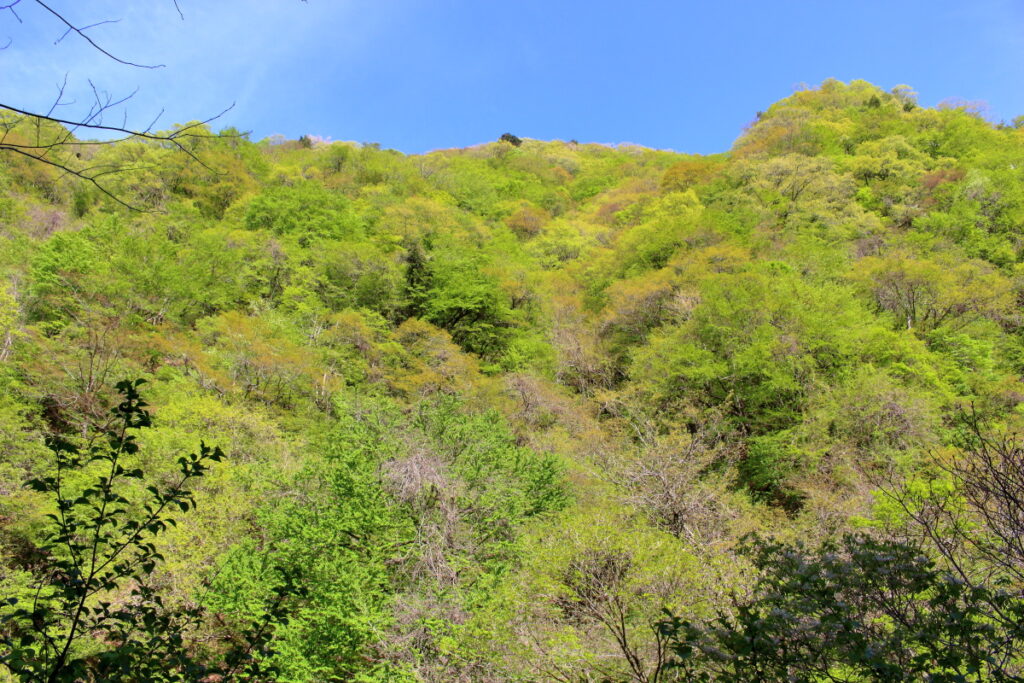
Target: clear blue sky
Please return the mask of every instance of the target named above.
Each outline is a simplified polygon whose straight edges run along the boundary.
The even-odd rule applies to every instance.
[[[9,12],[0,13],[0,45],[12,41],[0,54],[0,102],[46,110],[66,72],[76,104],[62,109],[73,116],[86,100],[87,78],[117,96],[140,88],[127,110],[130,125],[144,126],[163,109],[160,126],[208,116],[235,102],[235,108],[220,121],[252,132],[255,140],[277,133],[295,138],[306,132],[338,140],[375,142],[410,153],[489,141],[508,131],[523,137],[601,142],[627,142],[706,154],[726,150],[756,111],[791,93],[797,84],[863,78],[886,88],[906,83],[919,92],[921,104],[932,105],[948,98],[986,101],[994,121],[1024,114],[1024,0],[776,0],[772,2],[684,0],[543,0],[308,0],[178,0],[185,18],[181,21],[171,0],[48,0],[81,24],[120,18],[89,33],[99,42],[123,58],[167,65],[150,71],[117,65],[70,36],[54,46],[63,29],[30,0],[20,0],[20,25]]]

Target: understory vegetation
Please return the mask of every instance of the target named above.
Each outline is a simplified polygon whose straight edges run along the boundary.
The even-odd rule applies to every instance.
[[[1023,680],[1024,666],[1024,234],[1024,125],[992,125],[968,105],[918,107],[911,89],[827,81],[761,111],[729,152],[711,156],[502,136],[498,142],[410,157],[378,146],[316,139],[252,141],[233,129],[188,136],[191,154],[145,139],[80,147],[79,158],[114,170],[103,184],[117,197],[21,155],[0,158],[0,681],[721,681]],[[55,125],[0,113],[4,140],[63,134]]]

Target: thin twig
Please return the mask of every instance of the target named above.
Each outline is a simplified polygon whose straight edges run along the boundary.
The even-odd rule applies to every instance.
[[[95,42],[94,40],[84,33],[84,29],[77,27],[69,21],[59,12],[53,9],[41,0],[33,0],[34,2],[47,11],[68,27],[68,31],[74,32],[87,42],[94,48],[109,58],[117,62],[125,65],[139,68],[152,69],[161,68],[166,66],[162,64],[152,65],[148,65],[137,63],[122,59],[114,55]]]

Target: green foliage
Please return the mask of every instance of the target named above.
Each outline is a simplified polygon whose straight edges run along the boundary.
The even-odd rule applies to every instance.
[[[72,294],[73,290],[71,283],[77,277],[87,273],[97,265],[98,249],[86,236],[80,233],[57,234],[36,253],[31,264],[32,282],[30,319],[41,320],[60,319],[76,310],[78,305]]]
[[[312,681],[353,676],[364,667],[376,635],[389,623],[389,575],[384,561],[407,534],[398,511],[391,507],[378,475],[379,460],[368,430],[356,420],[346,419],[324,434],[318,447],[322,452],[297,475],[296,488],[303,496],[256,508],[262,540],[258,546],[251,540],[236,545],[214,580],[207,602],[209,610],[235,615],[235,621],[243,624],[258,612],[285,575],[308,588],[302,600],[293,605],[288,623],[275,630],[270,661],[287,681]]]
[[[339,418],[316,438],[312,453],[290,485],[296,496],[255,509],[260,538],[239,543],[231,551],[212,584],[204,605],[243,623],[257,615],[283,573],[309,589],[302,599],[291,604],[289,622],[275,629],[269,660],[286,680],[313,681],[370,674],[398,676],[402,668],[379,658],[382,633],[394,627],[393,620],[401,589],[416,586],[423,569],[441,553],[446,563],[463,568],[461,582],[471,586],[480,572],[499,572],[514,561],[518,530],[532,518],[564,508],[568,500],[558,459],[517,448],[498,414],[470,415],[455,399],[422,406],[414,416],[404,417],[392,402],[372,400],[338,404]],[[440,546],[429,530],[455,514],[458,537]],[[419,452],[403,453],[404,444],[419,443]]]
[[[315,287],[321,300],[328,309],[337,311],[347,308],[360,308],[373,310],[394,321],[405,304],[403,288],[406,284],[399,253],[391,245],[381,245],[364,242],[338,242],[323,246],[310,256],[315,270]]]
[[[786,481],[800,465],[799,456],[794,451],[791,434],[786,431],[750,438],[747,443],[747,451],[737,467],[742,482],[749,487],[756,496],[766,498],[772,502],[791,509],[799,506],[799,495],[786,489]]]
[[[144,479],[117,475],[125,520],[138,518],[148,497],[181,476],[177,455],[200,439],[223,449],[225,460],[192,484],[188,522],[148,538],[164,560],[85,602],[143,622],[128,635],[82,629],[68,657],[98,667],[101,654],[146,632],[145,613],[181,640],[165,678],[194,665],[212,672],[248,641],[264,643],[248,662],[276,669],[279,680],[672,680],[658,617],[664,605],[687,612],[703,638],[727,626],[699,620],[728,607],[721,586],[756,589],[744,607],[778,639],[813,622],[790,608],[821,616],[825,594],[799,605],[778,567],[861,601],[880,553],[891,553],[917,606],[924,634],[958,639],[942,610],[964,610],[966,627],[982,632],[969,595],[942,587],[947,566],[922,564],[898,548],[828,543],[852,528],[883,528],[957,563],[976,585],[986,599],[1022,588],[999,531],[970,500],[971,488],[948,469],[963,466],[955,427],[961,406],[973,405],[988,432],[1012,434],[1024,425],[1024,336],[1021,325],[1024,138],[1018,128],[991,125],[966,106],[921,107],[910,89],[830,80],[769,106],[726,154],[702,157],[652,149],[516,139],[410,156],[372,144],[275,138],[255,144],[233,129],[192,141],[201,165],[143,139],[96,146],[88,163],[136,169],[109,178],[113,191],[147,213],[129,211],[79,182],[17,159],[0,159],[0,588],[23,608],[44,583],[50,603],[63,595],[43,569],[65,551],[39,552],[52,538],[53,498],[21,486],[54,475],[46,435],[57,435],[87,458],[109,427],[111,376],[146,377],[158,425],[138,430],[140,453],[117,458]],[[932,651],[916,639],[895,655],[896,623],[857,614],[839,623],[878,641],[878,665]],[[766,581],[759,584],[735,549],[745,532],[768,530],[831,551],[751,551]],[[706,650],[691,660],[694,675],[739,676],[739,663]],[[769,662],[818,649],[839,661],[854,650],[835,632],[836,650],[804,633],[801,649],[763,654]],[[96,463],[65,468],[71,501],[94,485]],[[983,449],[973,449],[973,467],[1012,482],[1017,456],[993,474]],[[866,679],[874,672],[839,662],[826,675]],[[881,501],[891,478],[908,505]],[[921,535],[925,511],[943,523]],[[755,622],[729,611],[729,629]],[[916,672],[947,675],[934,659]],[[28,132],[23,121],[7,131],[9,141]],[[968,638],[961,664],[980,652]],[[943,548],[973,549],[950,559]]]
[[[267,230],[277,235],[286,236],[290,235],[306,241],[316,238],[346,238],[356,236],[362,231],[363,222],[344,196],[311,182],[301,182],[295,185],[270,188],[251,201],[245,213],[245,226],[251,230]]]
[[[752,596],[737,603],[734,612],[702,625],[671,615],[660,625],[674,656],[669,665],[680,670],[686,680],[866,680],[1003,681],[1018,680],[1016,660],[1024,633],[1024,605],[1015,594],[1001,589],[972,586],[955,575],[939,569],[913,545],[848,535],[841,543],[830,543],[814,553],[801,546],[753,539],[743,550],[760,574]]]
[[[3,616],[3,665],[21,681],[135,680],[184,681],[218,673],[230,677],[244,671],[253,676],[266,675],[255,659],[263,646],[263,633],[272,615],[265,610],[245,647],[225,654],[224,667],[211,669],[191,658],[183,639],[188,626],[200,616],[194,609],[170,607],[151,581],[156,567],[164,558],[153,541],[176,522],[175,513],[187,513],[196,506],[191,481],[203,477],[212,463],[224,459],[221,450],[202,444],[199,453],[178,457],[178,475],[167,484],[149,484],[143,497],[132,501],[124,495],[126,482],[145,479],[145,472],[134,464],[140,451],[134,431],[151,426],[150,416],[137,390],[142,380],[120,382],[117,387],[124,399],[113,409],[111,425],[88,441],[86,451],[58,436],[51,437],[47,444],[55,459],[53,474],[28,481],[29,488],[53,499],[55,511],[46,515],[49,521],[38,550],[43,560],[34,569],[34,596],[8,599],[11,609]]]
[[[419,427],[435,439],[452,463],[452,471],[467,485],[460,505],[471,513],[470,522],[483,537],[511,542],[514,524],[530,517],[564,508],[569,498],[561,483],[562,468],[556,456],[537,454],[515,445],[515,441],[499,415],[493,412],[472,416],[461,414],[455,402],[445,401],[435,408],[421,411],[418,417]]]
[[[497,356],[507,347],[514,318],[509,297],[501,288],[496,278],[487,272],[487,260],[479,254],[466,253],[453,247],[435,250],[425,266],[416,261],[410,262],[407,274],[407,293],[413,304],[412,311],[424,319],[449,331],[455,341],[468,351],[485,356]]]
[[[516,136],[510,133],[505,133],[498,139],[503,142],[507,142],[513,146],[518,147],[522,145],[522,140]]]
[[[870,334],[872,324],[865,311],[842,288],[823,286],[813,287],[802,280],[783,264],[766,263],[752,272],[710,275],[700,286],[700,304],[690,312],[686,321],[652,338],[650,345],[636,354],[631,374],[652,389],[652,399],[666,406],[689,400],[711,406],[727,406],[740,427],[754,433],[765,433],[790,427],[799,421],[808,393],[817,383],[840,377],[863,356],[857,336]]]

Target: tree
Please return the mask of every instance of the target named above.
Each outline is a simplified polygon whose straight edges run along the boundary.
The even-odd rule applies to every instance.
[[[1020,681],[1019,651],[1024,642],[1024,604],[1016,594],[995,588],[970,586],[939,568],[913,544],[873,539],[866,536],[847,536],[841,543],[828,543],[816,552],[796,545],[754,539],[743,550],[760,574],[752,596],[738,601],[734,611],[702,625],[671,615],[660,625],[673,656],[668,667],[682,671],[689,681],[864,681]],[[1005,623],[991,620],[991,607],[996,607],[1009,618]]]
[[[1009,318],[1014,308],[1014,294],[1011,282],[990,265],[980,260],[933,260],[916,257],[913,253],[901,251],[884,256],[865,257],[856,263],[850,277],[873,297],[878,309],[891,312],[897,326],[926,331],[942,326],[959,329],[982,317],[998,321]]]
[[[958,447],[952,455],[934,460],[936,470],[933,478],[912,480],[896,485],[882,485],[883,494],[908,518],[912,530],[928,539],[957,579],[970,585],[979,586],[995,581],[1007,581],[1016,586],[1024,585],[1024,443],[1020,434],[987,428],[980,415],[972,409],[957,416],[959,424],[955,439]]]
[[[412,305],[411,311],[423,319],[450,332],[455,342],[468,351],[487,357],[496,357],[506,349],[516,320],[509,296],[501,287],[498,279],[487,270],[491,264],[478,254],[466,254],[447,246],[433,250],[425,264],[420,261],[412,261],[407,272],[407,295]]]
[[[920,477],[898,484],[882,483],[881,499],[894,504],[895,516],[907,522],[887,538],[854,533],[812,549],[804,545],[750,537],[741,549],[759,575],[751,595],[734,599],[734,608],[705,623],[696,623],[671,614],[661,625],[674,657],[668,666],[684,671],[687,680],[982,681],[1021,681],[1024,669],[1019,655],[1024,644],[1024,602],[1019,591],[1024,580],[1024,450],[1018,435],[990,429],[975,411],[961,414],[954,455],[934,458],[935,478]]]
[[[500,136],[499,140],[510,144],[515,147],[518,147],[522,145],[522,140],[518,137],[510,133],[506,132]]]
[[[132,479],[145,484],[145,474],[138,464],[139,448],[135,432],[151,426],[151,418],[137,389],[144,380],[118,382],[117,388],[124,399],[112,410],[110,423],[81,446],[55,435],[46,442],[55,459],[53,473],[28,481],[28,487],[51,498],[55,512],[47,514],[31,598],[9,597],[3,602],[11,608],[0,622],[0,662],[17,680],[50,683],[81,681],[192,681],[214,673],[226,681],[246,673],[255,676],[267,673],[258,660],[266,651],[273,624],[284,622],[284,598],[298,591],[286,578],[276,589],[270,605],[221,656],[220,664],[206,665],[184,643],[185,634],[204,616],[199,608],[169,606],[154,584],[154,571],[164,559],[154,541],[177,521],[173,511],[187,512],[196,506],[190,485],[224,457],[220,449],[201,444],[199,452],[179,457],[177,476],[168,483],[150,483],[141,497],[129,499]]]

